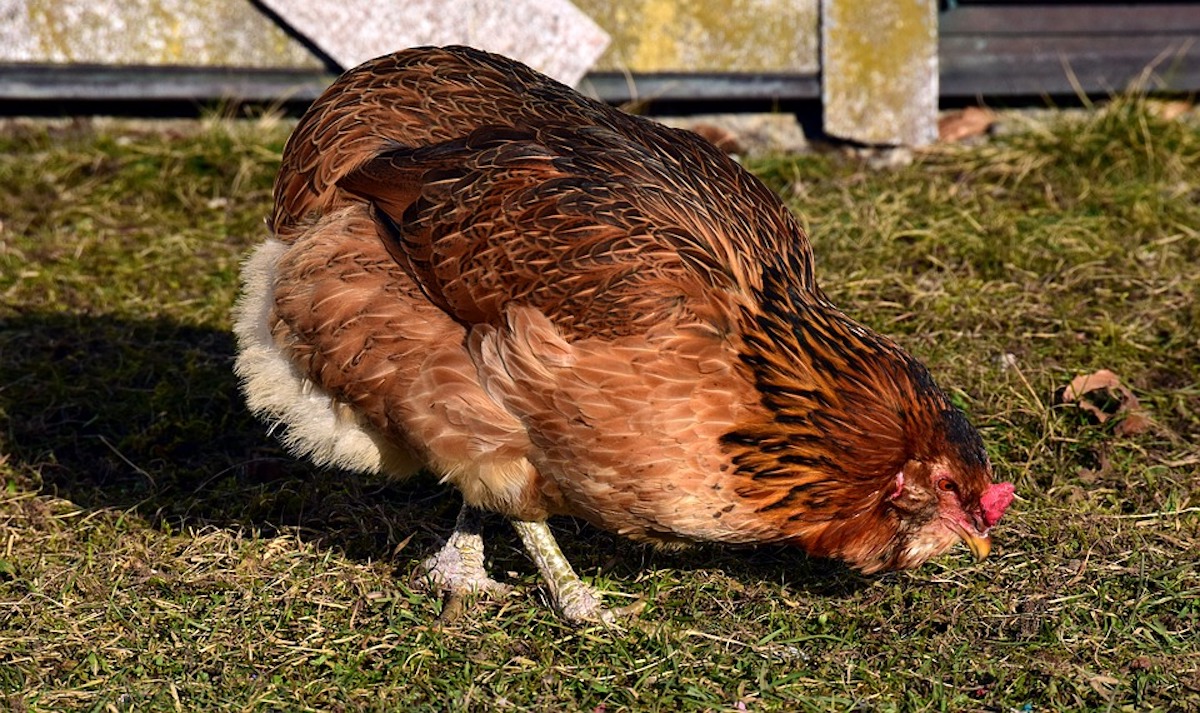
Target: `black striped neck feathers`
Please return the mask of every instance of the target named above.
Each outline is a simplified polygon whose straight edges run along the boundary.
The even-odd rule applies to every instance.
[[[817,286],[806,289],[785,270],[766,269],[756,312],[744,312],[741,357],[753,376],[763,409],[763,418],[727,434],[725,440],[741,478],[737,493],[755,501],[760,513],[779,521],[780,539],[800,538],[811,554],[845,556],[847,543],[829,541],[835,530],[839,541],[867,537],[872,528],[883,530],[869,536],[883,547],[901,528],[901,514],[889,503],[898,475],[915,461],[925,464],[942,463],[977,473],[981,491],[991,479],[980,437],[930,377],[928,370],[893,342],[852,320],[829,302]],[[931,519],[935,512],[905,515]]]

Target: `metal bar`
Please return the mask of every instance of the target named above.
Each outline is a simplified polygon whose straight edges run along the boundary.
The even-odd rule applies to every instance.
[[[817,76],[797,74],[765,74],[739,73],[719,74],[699,73],[695,74],[667,73],[624,74],[612,72],[592,72],[587,75],[579,86],[580,91],[589,96],[614,104],[644,101],[739,101],[748,100],[781,101],[811,100],[820,98],[820,84]]]
[[[164,66],[42,65],[0,64],[0,102],[45,101],[88,102],[170,101],[191,102],[234,101],[252,103],[311,103],[333,79],[333,75],[314,70],[288,69],[278,70]],[[581,92],[612,104],[642,101],[794,101],[820,98],[820,88],[816,76],[743,74],[647,74],[591,73],[581,82]]]
[[[58,64],[0,64],[0,101],[10,102],[31,101],[213,101],[228,100],[271,103],[297,101],[312,102],[334,77],[320,71],[297,69],[267,69],[155,66],[125,66]]]

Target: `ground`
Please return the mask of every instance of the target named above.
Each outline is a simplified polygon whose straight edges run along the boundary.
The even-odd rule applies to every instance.
[[[493,571],[516,591],[440,621],[442,602],[410,587],[411,570],[449,533],[459,501],[428,478],[400,484],[319,471],[289,458],[241,406],[233,375],[229,314],[240,256],[263,236],[272,178],[290,122],[264,119],[144,124],[106,121],[8,122],[0,130],[0,708],[14,710],[871,710],[1200,710],[1200,270],[1200,125],[1194,112],[1166,117],[1156,103],[1128,96],[1075,115],[1016,125],[987,140],[917,152],[911,165],[890,165],[834,152],[756,159],[749,167],[785,197],[812,233],[822,285],[847,312],[896,338],[924,360],[981,429],[1000,476],[1015,481],[1019,498],[996,531],[993,557],[975,564],[962,548],[916,571],[868,578],[780,547],[741,550],[711,546],[659,553],[570,521],[553,523],[569,559],[597,587],[646,598],[646,611],[624,629],[574,629],[560,623],[542,602],[538,581],[511,530],[499,519],[485,523]],[[1129,429],[1124,413],[1103,422],[1058,398],[1072,378],[1102,369],[1116,373],[1151,421]]]

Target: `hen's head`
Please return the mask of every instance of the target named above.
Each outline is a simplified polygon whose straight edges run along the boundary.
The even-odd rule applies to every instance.
[[[864,572],[915,567],[940,554],[960,540],[966,544],[977,559],[984,559],[991,551],[990,533],[1014,498],[1014,487],[1010,482],[994,483],[991,467],[978,434],[959,410],[948,407],[936,416],[940,423],[927,425],[924,435],[926,441],[890,480],[890,491],[875,506],[883,520],[895,522],[896,536],[887,546],[846,553],[853,564]]]
[[[864,573],[917,567],[962,541],[979,560],[987,557],[991,549],[990,532],[1014,499],[1014,485],[994,482],[991,467],[979,435],[960,411],[947,404],[936,409],[925,399],[936,394],[923,394],[909,406],[903,455],[898,451],[886,471],[879,469],[884,460],[871,464],[869,458],[844,463],[825,485],[829,492],[838,492],[836,508],[815,508],[799,518],[807,523],[796,541],[815,555],[838,557]],[[856,447],[865,453],[873,446],[866,438]],[[922,409],[932,418],[921,424]],[[883,438],[884,452],[890,439]],[[855,468],[861,462],[866,468]]]
[[[850,320],[815,292],[808,296],[781,291],[742,334],[746,346],[741,357],[752,374],[764,408],[760,416],[724,437],[742,478],[735,492],[754,502],[761,518],[773,522],[777,533],[814,555],[838,558],[865,573],[918,566],[962,540],[979,559],[990,553],[989,532],[1014,499],[1012,483],[996,483],[981,437],[930,376],[927,369],[891,341]]]

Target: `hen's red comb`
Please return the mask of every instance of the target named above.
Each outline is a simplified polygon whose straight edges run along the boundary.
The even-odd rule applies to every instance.
[[[1005,482],[991,485],[985,492],[980,500],[983,518],[986,526],[990,528],[1000,520],[1006,510],[1013,501],[1015,488],[1012,483]]]

